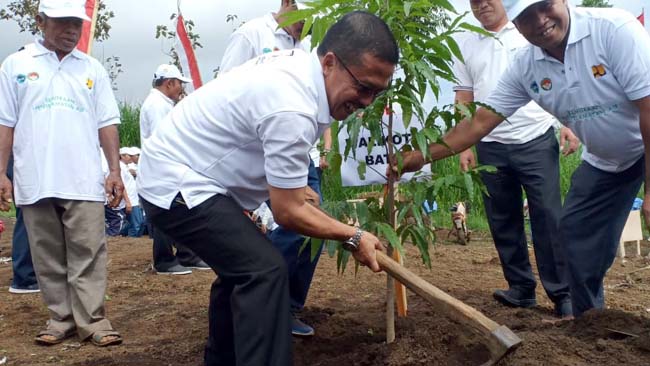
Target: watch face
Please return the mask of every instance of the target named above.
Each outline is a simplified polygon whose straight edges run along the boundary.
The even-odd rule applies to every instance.
[[[342,246],[345,250],[350,251],[354,251],[359,247],[352,242],[350,241],[346,241],[342,243]]]

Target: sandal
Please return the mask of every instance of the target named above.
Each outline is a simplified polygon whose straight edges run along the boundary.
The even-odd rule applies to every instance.
[[[36,343],[43,345],[54,345],[62,343],[66,339],[76,334],[76,329],[72,329],[66,332],[60,330],[54,329],[47,329],[40,331],[34,339]],[[53,338],[45,338],[48,336]]]
[[[123,339],[121,335],[116,331],[112,330],[108,330],[104,331],[97,331],[92,335],[91,340],[92,344],[99,347],[104,347],[112,345],[117,345],[122,343]]]

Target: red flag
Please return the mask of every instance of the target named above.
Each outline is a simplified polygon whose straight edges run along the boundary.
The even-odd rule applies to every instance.
[[[82,34],[77,47],[79,50],[85,53],[90,54],[92,48],[92,44],[94,37],[99,1],[100,0],[86,0],[85,6],[87,15],[92,21],[84,21],[82,28]]]
[[[185,27],[183,17],[179,10],[179,14],[177,18],[176,32],[177,40],[180,45],[176,49],[182,68],[185,73],[189,72],[191,79],[192,79],[193,89],[197,89],[202,86],[202,83],[197,61],[193,50],[191,41],[188,36]]]
[[[636,18],[642,23],[640,24],[645,25],[644,22],[644,9],[642,9],[642,13]]]

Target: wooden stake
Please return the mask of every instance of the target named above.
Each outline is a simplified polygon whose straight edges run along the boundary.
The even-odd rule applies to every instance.
[[[406,287],[402,283],[398,281],[394,281],[395,295],[395,299],[397,307],[397,312],[398,316],[403,317],[407,316],[408,307],[407,300]],[[397,250],[394,249],[391,257],[399,264],[403,265],[403,260],[401,256]]]

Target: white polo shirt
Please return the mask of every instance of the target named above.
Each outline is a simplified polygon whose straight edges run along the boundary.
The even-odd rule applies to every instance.
[[[145,140],[148,139],[159,122],[171,111],[175,104],[173,100],[165,95],[157,89],[153,88],[143,103],[140,110],[140,132],[141,146],[143,145]]]
[[[107,126],[120,123],[118,107],[105,69],[97,60],[75,49],[60,61],[55,53],[47,49],[38,40],[21,51],[10,55],[0,67],[0,124],[14,129],[14,140],[13,144],[15,201],[17,205],[29,205],[43,198],[51,197],[104,202],[104,178],[102,173],[99,146],[98,130]]]
[[[179,191],[190,209],[216,194],[229,194],[245,209],[254,210],[269,197],[268,185],[284,189],[306,187],[309,161],[308,151],[330,123],[329,108],[320,61],[315,53],[310,54],[298,49],[269,53],[256,58],[208,83],[181,101],[163,121],[143,147],[139,163],[138,193],[149,202],[162,208],[168,208]]]
[[[497,87],[487,100],[496,110],[508,116],[532,99],[573,130],[584,146],[582,159],[595,167],[608,172],[620,172],[630,167],[640,158],[644,150],[639,124],[639,109],[631,102],[650,95],[650,36],[634,16],[619,9],[570,8],[571,19],[569,39],[563,63],[548,55],[541,48],[531,46],[519,55],[504,74]]]
[[[283,29],[279,27],[272,13],[270,13],[247,22],[231,34],[228,44],[221,62],[220,71],[225,72],[235,67],[242,65],[247,61],[260,55],[274,51],[298,48],[303,48],[305,51],[310,52],[310,39],[301,41],[296,40]],[[320,162],[320,153],[317,148],[318,140],[308,154],[317,168]]]
[[[278,27],[278,24],[271,13],[261,17],[253,19],[245,23],[230,35],[229,41],[220,65],[220,72],[225,73],[233,68],[242,64],[249,60],[262,54],[280,50],[292,49],[301,47],[300,41],[296,40],[283,29]]]
[[[454,73],[458,80],[458,84],[452,89],[456,91],[473,91],[474,101],[484,103],[489,95],[496,86],[500,77],[514,58],[517,52],[529,45],[526,39],[520,34],[512,23],[508,22],[499,32],[493,33],[498,39],[477,34],[473,32],[460,33],[457,40],[464,62],[454,58]],[[522,144],[530,141],[544,134],[555,122],[554,118],[539,107],[536,103],[532,101],[521,108],[481,140],[485,142],[497,142],[505,144]]]

